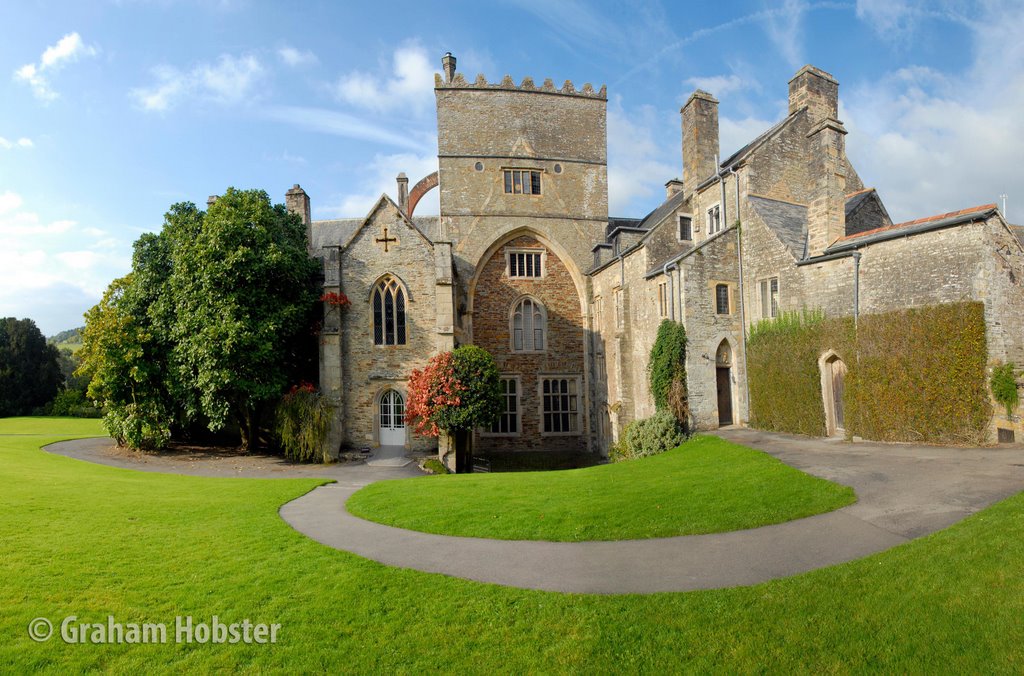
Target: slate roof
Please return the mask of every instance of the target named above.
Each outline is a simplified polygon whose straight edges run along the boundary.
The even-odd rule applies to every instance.
[[[678,209],[684,202],[684,195],[682,190],[681,190],[645,216],[641,221],[638,227],[648,230],[657,225],[662,221],[670,214]]]
[[[867,200],[871,198],[871,194],[876,190],[873,188],[866,188],[862,190],[846,196],[845,213],[847,220],[859,206]]]
[[[747,198],[750,205],[769,229],[773,231],[794,257],[799,260],[805,257],[807,237],[807,207],[751,195]],[[849,211],[849,203],[846,210]]]
[[[311,231],[311,249],[316,252],[325,246],[341,246],[347,243],[366,219],[367,218],[353,218],[313,221]],[[430,241],[434,241],[438,230],[439,216],[414,216],[412,220],[417,229]]]
[[[635,228],[639,226],[642,219],[618,217],[609,217],[605,235],[608,239],[615,230],[621,228]]]

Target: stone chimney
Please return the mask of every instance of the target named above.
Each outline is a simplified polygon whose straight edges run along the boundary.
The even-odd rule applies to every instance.
[[[299,216],[302,220],[305,226],[307,243],[307,249],[313,254],[313,245],[311,219],[310,202],[308,194],[301,188],[299,184],[295,184],[291,189],[286,192],[286,208],[288,212]]]
[[[401,211],[407,215],[408,215],[409,196],[408,187],[409,180],[403,171],[397,177],[397,185],[398,205]]]
[[[816,124],[808,135],[810,159],[808,165],[812,190],[812,198],[808,208],[808,256],[819,255],[838,239],[846,234],[845,213],[846,176],[845,161],[845,139],[846,131],[841,122],[833,118],[826,118]]]
[[[717,172],[717,160],[719,148],[718,100],[706,92],[697,89],[681,109],[682,127],[683,186],[688,195],[693,194],[697,185]]]
[[[798,71],[789,83],[789,115],[806,106],[812,125],[828,118],[838,119],[838,83],[829,73],[810,65],[806,65]]]
[[[207,205],[208,209],[216,202],[219,196],[217,195],[209,195],[207,201]]]
[[[442,57],[442,66],[445,76],[445,82],[450,83],[453,81],[456,70],[456,58],[449,51]]]
[[[683,182],[676,178],[674,178],[665,183],[666,191],[666,200],[670,199],[683,190]]]

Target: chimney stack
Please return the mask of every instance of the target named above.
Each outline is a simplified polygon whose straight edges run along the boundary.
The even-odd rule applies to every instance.
[[[676,178],[670,180],[665,184],[666,190],[666,200],[670,199],[683,190],[683,182]]]
[[[219,196],[217,195],[209,195],[207,201],[207,205],[208,209],[216,202]]]
[[[398,174],[397,179],[397,183],[398,205],[400,209],[404,214],[408,215],[409,196],[408,189],[408,184],[409,182],[407,177],[403,172]]]
[[[813,196],[808,208],[808,256],[819,255],[838,239],[846,235],[845,211],[846,189],[845,136],[847,132],[841,122],[833,118],[826,118],[817,124],[808,135],[810,155],[809,169]]]
[[[695,192],[696,186],[704,180],[717,173],[717,160],[719,148],[718,100],[705,91],[697,90],[690,97],[680,111],[682,123],[683,187],[687,194],[691,195]]]
[[[456,69],[456,58],[449,51],[442,57],[442,66],[445,76],[445,82],[450,83],[453,81]]]
[[[295,184],[291,189],[286,192],[286,208],[289,213],[298,215],[304,224],[306,229],[307,241],[307,247],[312,247],[312,242],[311,221],[310,200],[308,194],[301,188],[299,184]]]
[[[810,65],[806,65],[798,71],[789,83],[789,115],[806,106],[811,123],[815,124],[825,119],[838,119],[838,82],[829,73]]]

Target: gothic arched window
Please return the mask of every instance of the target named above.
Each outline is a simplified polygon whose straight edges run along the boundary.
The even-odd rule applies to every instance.
[[[405,293],[402,287],[395,278],[389,276],[380,280],[374,288],[371,299],[373,311],[373,321],[374,345],[406,345],[406,302]]]
[[[512,311],[511,323],[512,335],[512,350],[519,352],[530,352],[543,351],[545,344],[546,320],[546,313],[543,306],[537,301],[528,297],[524,297],[515,304]]]

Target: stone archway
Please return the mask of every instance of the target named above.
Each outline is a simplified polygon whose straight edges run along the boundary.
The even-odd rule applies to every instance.
[[[845,432],[845,413],[843,400],[845,389],[845,381],[847,370],[846,364],[834,350],[828,350],[818,359],[827,436],[842,436]]]

